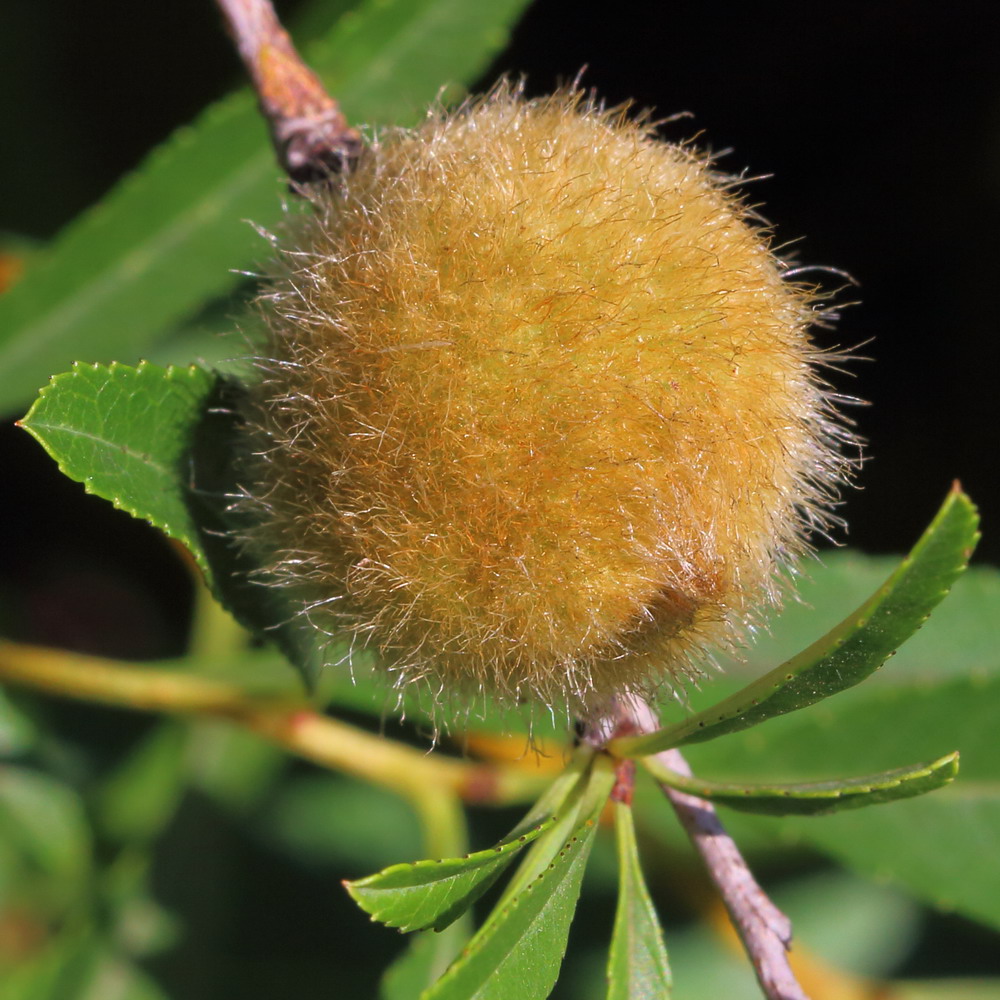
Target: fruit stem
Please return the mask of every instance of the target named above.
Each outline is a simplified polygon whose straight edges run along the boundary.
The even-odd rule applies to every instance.
[[[326,179],[347,169],[362,150],[361,135],[348,125],[346,118],[314,72],[304,63],[278,19],[270,0],[215,0],[251,78],[261,111],[268,123],[279,163],[294,183],[303,184]]]

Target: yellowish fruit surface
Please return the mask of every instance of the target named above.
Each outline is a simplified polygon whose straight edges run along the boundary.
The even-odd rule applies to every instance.
[[[534,103],[503,87],[454,114],[433,114],[418,130],[387,134],[370,150],[340,191],[314,194],[314,215],[296,226],[284,247],[284,272],[263,302],[272,332],[252,413],[259,453],[248,488],[261,526],[248,540],[275,586],[289,586],[318,628],[374,648],[397,685],[420,684],[449,701],[478,695],[594,716],[616,697],[647,695],[697,670],[706,650],[735,642],[778,597],[778,580],[823,512],[845,465],[832,443],[840,435],[816,372],[817,354],[806,333],[815,311],[809,295],[782,277],[783,268],[730,186],[690,149],[660,141],[643,125],[567,92]]]

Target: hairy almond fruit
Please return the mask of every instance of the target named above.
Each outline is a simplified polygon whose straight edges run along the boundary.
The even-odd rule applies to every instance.
[[[483,696],[594,717],[614,700],[672,688],[699,669],[707,651],[736,644],[780,596],[782,578],[827,510],[848,465],[835,445],[846,437],[816,370],[822,358],[807,334],[819,308],[812,294],[787,279],[761,228],[722,175],[692,149],[658,140],[648,124],[602,108],[573,90],[534,102],[503,86],[454,113],[432,113],[421,128],[383,135],[339,189],[312,192],[314,212],[292,225],[282,253],[284,271],[263,301],[271,334],[251,410],[257,452],[246,488],[260,526],[247,539],[269,584],[286,587],[318,629],[374,649],[397,686],[419,685],[449,703]]]

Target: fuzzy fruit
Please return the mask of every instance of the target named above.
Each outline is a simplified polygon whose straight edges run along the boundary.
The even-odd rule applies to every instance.
[[[372,147],[340,190],[313,192],[314,213],[293,226],[283,250],[284,270],[263,302],[271,334],[251,412],[257,452],[246,487],[260,527],[246,539],[270,585],[287,587],[319,629],[376,649],[399,687],[417,683],[447,702],[485,695],[594,717],[616,697],[647,695],[696,671],[708,648],[732,646],[779,596],[781,576],[825,512],[846,465],[833,444],[845,435],[833,420],[806,328],[816,317],[811,295],[782,277],[783,266],[725,179],[688,148],[659,141],[648,126],[568,92],[532,102],[505,86],[453,114],[432,114],[420,129],[390,133]]]

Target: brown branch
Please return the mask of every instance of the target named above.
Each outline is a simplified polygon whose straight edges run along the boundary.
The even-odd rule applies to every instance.
[[[292,181],[300,184],[328,178],[332,174],[344,171],[362,150],[361,135],[347,124],[346,119],[315,73],[304,63],[277,18],[270,0],[215,0],[251,78],[262,113],[267,120],[279,162]]]
[[[775,906],[751,873],[736,844],[725,830],[713,806],[707,801],[661,784],[661,789],[670,802],[686,832],[705,863],[708,873],[718,890],[752,964],[761,987],[768,1000],[809,1000],[790,967],[787,954],[792,940],[792,929],[790,919]],[[691,777],[691,769],[678,749],[670,749],[654,756],[669,770]],[[632,725],[641,732],[650,732],[660,727],[649,706],[642,705],[632,713]]]

